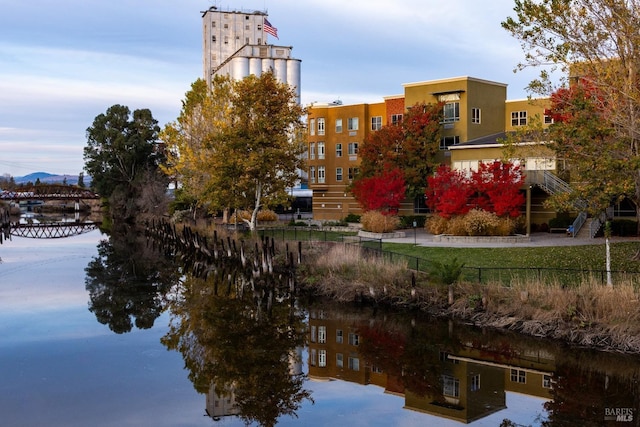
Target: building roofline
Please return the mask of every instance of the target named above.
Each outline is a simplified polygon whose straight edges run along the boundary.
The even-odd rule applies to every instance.
[[[383,96],[383,98],[386,102],[386,100],[401,99],[405,98],[405,95],[403,94],[399,94],[395,95]]]
[[[203,17],[209,12],[231,13],[232,14],[255,15],[269,16],[266,11],[255,10],[249,11],[251,10],[241,10],[221,9],[215,6],[211,6],[210,8],[204,11],[201,11]]]
[[[490,84],[498,86],[507,87],[508,85],[504,83],[498,82],[467,76],[460,76],[449,78],[439,79],[407,83],[403,83],[402,86],[406,88],[411,87],[421,86],[427,84],[431,84],[451,82],[462,81],[471,81],[483,83]]]

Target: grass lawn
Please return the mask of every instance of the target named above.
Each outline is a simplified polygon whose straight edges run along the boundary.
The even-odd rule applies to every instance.
[[[534,247],[502,248],[463,248],[429,247],[415,246],[410,244],[384,243],[383,250],[426,260],[430,262],[439,262],[446,263],[455,258],[465,266],[464,277],[470,279],[475,279],[480,273],[484,280],[491,278],[505,280],[505,275],[512,276],[519,273],[517,269],[540,269],[533,272],[539,274],[540,270],[544,271],[556,269],[561,270],[595,270],[602,271],[606,269],[606,253],[604,244],[577,246]],[[640,262],[631,259],[640,247],[639,243],[629,242],[611,244],[611,271],[640,273]],[[575,276],[575,272],[568,271],[562,280]],[[515,270],[505,272],[498,269],[510,268]],[[421,264],[421,268],[428,270],[428,265]]]

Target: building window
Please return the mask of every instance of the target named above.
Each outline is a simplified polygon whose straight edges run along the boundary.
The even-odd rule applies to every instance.
[[[551,388],[551,376],[547,375],[543,375],[542,384],[543,388]]]
[[[309,146],[309,158],[313,160],[314,158],[315,160],[316,149],[316,145],[313,141]]]
[[[325,157],[325,143],[323,142],[318,142],[317,146],[318,150],[318,159],[324,159]]]
[[[339,167],[337,168],[336,169],[336,181],[341,182],[343,179],[343,168]]]
[[[323,166],[319,166],[318,169],[318,183],[325,183],[325,167]]]
[[[326,343],[326,326],[319,326],[318,329],[318,343]]]
[[[456,398],[460,396],[459,384],[459,380],[451,376],[447,375],[442,375],[443,389],[443,395],[452,397],[456,397]]]
[[[325,119],[323,118],[319,118],[317,119],[318,131],[318,135],[324,135],[325,133]]]
[[[336,119],[335,126],[335,132],[337,133],[341,133],[342,131],[342,119]]]
[[[215,45],[216,41],[216,36],[214,36],[216,35],[212,36],[212,43],[214,43]]]
[[[522,370],[515,369],[511,369],[510,374],[510,378],[511,382],[515,382],[525,384],[526,382],[526,372]]]
[[[348,177],[349,181],[352,181],[358,173],[359,172],[359,168],[349,168],[348,171]]]
[[[358,118],[356,117],[351,117],[353,118],[348,118],[348,130],[351,131],[357,131],[358,129]]]
[[[309,129],[310,135],[315,135],[315,119],[310,119]]]
[[[309,172],[309,179],[312,184],[316,182],[316,179],[315,166],[311,166]]]
[[[354,371],[359,371],[359,359],[356,357],[352,357],[351,355],[348,359],[348,368]]]
[[[372,373],[376,373],[380,374],[383,373],[383,370],[379,367],[376,365],[372,365],[371,367],[371,371]]]
[[[309,364],[312,366],[316,366],[316,351],[315,349],[311,349],[309,360]]]
[[[527,112],[525,111],[516,111],[511,113],[511,125],[514,126],[525,126],[527,123]]]
[[[336,356],[336,366],[339,368],[343,368],[343,354],[341,353],[337,353]]]
[[[429,208],[426,204],[426,198],[424,194],[418,194],[414,199],[414,206],[413,204],[414,209],[413,210],[415,214],[425,214],[430,212]]]
[[[336,146],[336,157],[342,157],[342,145],[341,143],[337,143]]]
[[[444,105],[444,113],[443,122],[445,123],[456,122],[460,120],[459,113],[459,102],[449,102]]]
[[[337,329],[336,332],[336,343],[343,343],[343,332],[341,329]]]
[[[224,39],[224,44],[228,44],[228,36],[225,36]]]
[[[480,375],[478,374],[471,377],[471,391],[476,391],[480,390]]]
[[[350,156],[353,155],[357,155],[358,151],[358,143],[354,142],[348,144],[348,153]]]
[[[382,126],[382,117],[380,116],[376,116],[371,118],[371,130],[374,131],[380,130]]]
[[[319,350],[318,355],[318,366],[321,367],[326,367],[326,350]]]
[[[359,338],[358,334],[353,333],[349,333],[348,338],[348,343],[351,345],[358,346],[359,344]]]
[[[403,114],[393,114],[391,117],[391,124],[394,125],[400,125],[403,119]]]
[[[475,124],[480,124],[481,122],[481,112],[480,108],[472,108],[472,113],[471,122]]]
[[[554,122],[553,117],[549,115],[545,114],[544,117],[544,124],[553,124]]]
[[[442,137],[440,143],[440,149],[445,150],[443,149],[447,149],[450,146],[459,144],[459,136],[450,136],[446,137]]]
[[[211,24],[211,25],[214,29],[216,26],[216,21],[212,21]]]
[[[313,324],[310,328],[310,341],[312,342],[316,342],[316,330],[317,332],[316,326],[313,326]]]

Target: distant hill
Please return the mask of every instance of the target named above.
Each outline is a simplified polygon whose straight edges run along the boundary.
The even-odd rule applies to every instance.
[[[14,177],[15,182],[18,184],[32,182],[30,183],[35,183],[39,179],[41,183],[58,184],[62,184],[66,179],[66,184],[75,185],[78,183],[78,175],[65,175],[53,174],[45,172],[36,172],[20,177]],[[86,176],[85,175],[84,180],[85,185],[89,185],[91,179]]]

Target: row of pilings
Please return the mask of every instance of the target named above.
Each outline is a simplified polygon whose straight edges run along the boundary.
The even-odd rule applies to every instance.
[[[186,225],[178,229],[177,225],[164,219],[154,220],[146,223],[145,234],[149,242],[165,252],[175,255],[190,273],[205,280],[209,274],[224,275],[227,279],[229,287],[248,284],[254,290],[265,287],[273,288],[286,286],[291,292],[295,292],[295,265],[301,262],[301,241],[297,246],[297,256],[291,251],[287,242],[284,253],[277,252],[274,238],[267,236],[248,244],[244,239],[237,240],[214,229],[212,235],[208,236]]]

